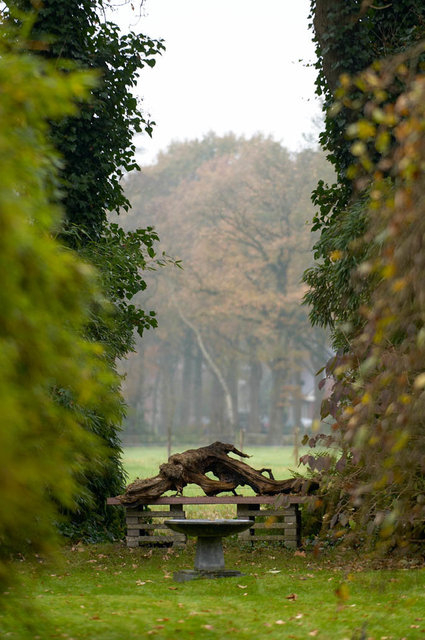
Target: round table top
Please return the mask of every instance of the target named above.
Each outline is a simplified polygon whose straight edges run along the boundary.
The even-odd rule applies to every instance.
[[[253,525],[252,521],[248,519],[219,519],[215,520],[199,519],[171,519],[164,522],[166,526],[173,530],[190,536],[199,537],[223,537],[241,532]]]

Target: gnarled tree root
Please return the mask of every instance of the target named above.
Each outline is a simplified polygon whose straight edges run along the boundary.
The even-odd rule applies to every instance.
[[[236,487],[247,485],[251,487],[257,495],[294,494],[301,494],[306,495],[314,492],[319,486],[317,482],[302,478],[293,478],[279,481],[274,479],[270,469],[256,470],[241,460],[237,460],[227,454],[232,453],[244,458],[251,457],[236,449],[234,445],[216,442],[208,446],[190,450],[170,456],[167,463],[160,465],[160,470],[157,476],[145,479],[137,479],[126,488],[125,494],[117,496],[122,504],[127,505],[137,504],[138,500],[157,499],[169,490],[173,490],[181,494],[185,486],[189,484],[198,484],[207,496],[215,496],[219,493],[229,491],[236,494]],[[205,474],[212,472],[219,480],[214,480]],[[270,477],[264,477],[263,472],[267,472]]]

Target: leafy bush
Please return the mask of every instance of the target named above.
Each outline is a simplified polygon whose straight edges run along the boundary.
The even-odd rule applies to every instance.
[[[24,22],[23,36],[2,25],[0,37],[0,175],[0,267],[2,275],[0,315],[0,399],[3,427],[0,433],[0,491],[2,502],[0,513],[0,582],[6,582],[10,578],[9,554],[27,548],[46,551],[55,539],[52,520],[57,517],[57,507],[75,508],[75,495],[82,490],[78,480],[100,464],[106,454],[104,446],[96,436],[84,428],[88,414],[102,406],[102,420],[118,421],[121,413],[121,399],[115,391],[119,381],[106,362],[102,347],[94,341],[84,339],[83,334],[93,305],[103,306],[94,270],[53,238],[61,223],[61,210],[53,204],[57,195],[59,158],[48,140],[50,121],[77,113],[75,103],[84,99],[95,82],[93,75],[74,71],[65,74],[57,70],[54,64],[23,51],[38,44],[24,40],[29,24]]]

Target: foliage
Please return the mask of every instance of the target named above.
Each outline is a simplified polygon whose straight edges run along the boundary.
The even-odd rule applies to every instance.
[[[343,451],[337,467],[339,473],[332,481],[338,500],[331,524],[352,522],[357,540],[361,531],[385,549],[413,547],[425,541],[425,463],[424,396],[425,303],[423,287],[425,222],[425,186],[423,170],[425,159],[425,79],[422,66],[415,68],[425,47],[422,43],[411,51],[384,62],[378,63],[353,79],[348,79],[337,95],[358,115],[348,132],[352,140],[351,150],[356,161],[350,170],[359,191],[369,190],[368,216],[370,221],[364,242],[379,245],[381,249],[359,267],[360,272],[372,274],[377,280],[369,304],[362,309],[364,327],[356,339],[352,341],[350,353],[334,359],[332,373],[336,380],[333,396],[328,408],[336,420],[334,426],[335,442]],[[359,114],[359,100],[352,102],[348,97],[354,86],[361,92],[363,108]],[[407,87],[393,103],[387,100],[395,85]]]
[[[313,323],[332,328],[335,348],[348,349],[350,337],[360,329],[363,321],[358,311],[360,306],[367,301],[375,281],[352,282],[352,275],[358,263],[367,257],[367,246],[360,250],[358,240],[362,237],[367,221],[367,197],[357,201],[353,192],[349,169],[352,161],[349,141],[345,134],[355,117],[349,103],[362,100],[360,87],[350,84],[348,76],[365,69],[376,59],[405,50],[425,36],[425,8],[421,0],[404,0],[380,6],[367,0],[311,0],[311,14],[317,57],[316,93],[322,98],[325,115],[325,128],[320,137],[321,144],[335,168],[337,183],[331,184],[321,181],[313,194],[313,201],[319,207],[311,228],[321,234],[314,247],[315,265],[307,271],[304,278],[310,289],[305,299],[311,306],[310,317]],[[395,83],[386,92],[388,101],[394,100],[402,90],[403,84]],[[334,92],[340,85],[348,87],[344,99],[335,104]],[[342,259],[334,260],[335,252],[342,252]],[[373,162],[380,150],[375,150],[371,157]]]
[[[99,439],[82,428],[88,414],[96,408],[101,418],[109,422],[118,420],[121,412],[119,395],[114,390],[119,381],[106,363],[101,345],[81,337],[93,305],[103,306],[93,269],[53,238],[61,223],[61,210],[53,204],[57,194],[59,157],[48,140],[50,122],[77,113],[75,103],[84,100],[94,85],[94,76],[74,71],[64,74],[52,63],[24,52],[30,47],[28,22],[22,32],[18,34],[2,25],[0,41],[0,83],[1,89],[0,116],[0,257],[2,277],[0,317],[0,402],[3,425],[0,435],[0,488],[2,504],[0,512],[0,581],[3,585],[10,576],[9,554],[26,549],[46,551],[54,540],[51,520],[57,516],[57,506],[74,508],[76,495],[82,491],[77,478],[98,468],[108,455]]]
[[[63,181],[63,200],[67,221],[85,232],[79,238],[80,242],[98,238],[102,234],[108,211],[126,210],[131,206],[124,194],[121,179],[126,173],[139,168],[134,158],[135,147],[132,135],[144,131],[151,136],[154,123],[146,118],[137,99],[133,94],[141,68],[155,66],[155,56],[165,49],[162,42],[131,32],[121,35],[117,25],[102,19],[103,0],[46,0],[37,4],[37,17],[30,37],[41,44],[39,54],[55,60],[59,68],[68,69],[71,60],[78,68],[96,70],[102,80],[91,92],[89,100],[82,104],[78,113],[62,119],[52,127],[52,138],[64,161],[61,177]],[[32,9],[33,0],[10,0],[6,4],[13,8]]]
[[[141,272],[152,271],[168,264],[179,264],[163,252],[158,256],[156,245],[160,238],[153,227],[139,228],[133,231],[126,231],[115,223],[105,225],[102,235],[96,242],[92,242],[79,248],[79,253],[99,269],[102,279],[103,290],[107,293],[108,299],[112,306],[109,316],[101,318],[94,313],[90,327],[94,337],[106,345],[112,362],[125,355],[133,344],[133,336],[135,328],[141,338],[145,330],[157,327],[156,313],[152,311],[146,312],[131,302],[136,294],[146,290],[146,276]]]
[[[60,195],[65,211],[65,221],[58,233],[60,238],[100,271],[104,297],[111,303],[107,312],[98,305],[92,305],[86,332],[88,338],[101,342],[105,349],[111,370],[115,370],[115,359],[126,355],[134,346],[134,329],[141,334],[144,329],[156,326],[155,314],[136,307],[131,301],[132,295],[146,287],[140,272],[148,265],[163,264],[165,260],[155,257],[154,243],[159,239],[151,226],[126,235],[118,225],[108,225],[107,212],[129,209],[130,203],[124,194],[121,179],[127,172],[138,168],[134,158],[133,134],[143,131],[151,136],[153,124],[146,118],[133,91],[142,68],[155,66],[155,56],[164,49],[163,43],[132,32],[121,35],[118,26],[103,19],[103,0],[45,0],[41,3],[30,0],[11,0],[6,3],[10,10],[9,21],[20,21],[22,14],[17,10],[37,9],[30,36],[33,47],[42,58],[54,60],[56,67],[66,72],[74,68],[95,70],[100,79],[76,113],[67,115],[51,124],[50,138],[64,159],[60,169]],[[122,535],[122,521],[117,521],[118,512],[108,511],[105,505],[106,497],[122,492],[125,478],[120,460],[119,420],[115,423],[104,421],[101,404],[85,416],[85,427],[102,438],[109,454],[97,471],[81,479],[87,491],[81,495],[77,512],[69,516],[72,522],[61,530],[73,536],[80,526],[80,536],[92,538],[94,523],[98,524],[100,538],[105,534],[105,528]],[[121,417],[126,412],[122,402]]]
[[[314,259],[319,260],[322,252],[324,259],[304,271],[303,280],[310,287],[304,297],[304,301],[311,309],[310,318],[313,324],[323,325],[332,329],[332,345],[336,351],[347,351],[350,346],[350,336],[358,334],[363,324],[363,320],[358,310],[370,301],[370,295],[377,278],[365,273],[361,274],[357,270],[358,265],[370,258],[372,253],[378,250],[374,243],[365,243],[364,238],[368,224],[367,205],[370,194],[366,193],[360,197],[338,215],[313,249]],[[322,245],[319,251],[318,244]],[[323,184],[319,183],[319,189]]]

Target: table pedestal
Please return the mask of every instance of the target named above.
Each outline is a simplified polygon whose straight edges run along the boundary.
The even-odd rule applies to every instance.
[[[165,521],[166,526],[174,530],[197,538],[197,543],[194,570],[183,570],[174,574],[174,580],[180,582],[196,579],[242,576],[242,572],[225,569],[224,557],[222,543],[222,538],[246,529],[251,526],[251,520],[218,520],[214,521],[204,520],[183,520],[175,519]]]
[[[198,536],[197,543],[194,567],[198,570],[217,570],[224,569],[225,565],[222,542],[222,537],[206,537]]]

